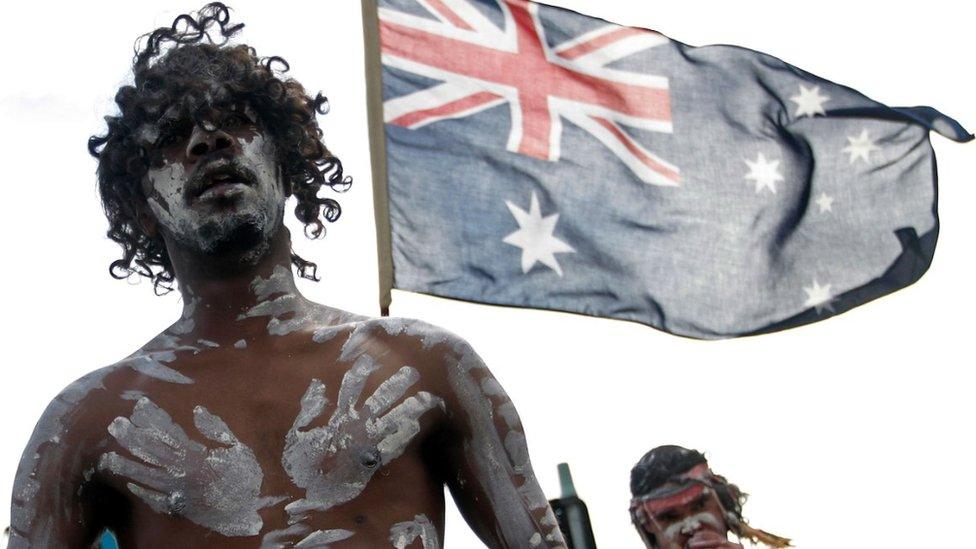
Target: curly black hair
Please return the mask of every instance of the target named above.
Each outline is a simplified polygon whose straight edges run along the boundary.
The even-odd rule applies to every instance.
[[[343,175],[342,163],[324,146],[316,115],[328,112],[328,99],[320,93],[310,97],[299,82],[282,76],[290,68],[285,60],[276,56],[261,58],[247,45],[227,45],[228,40],[245,26],[230,23],[230,9],[216,1],[194,13],[179,15],[171,26],[159,28],[136,41],[133,69],[134,84],[122,86],[114,97],[120,114],[106,117],[107,133],[90,137],[87,149],[98,161],[98,187],[109,226],[107,236],[123,248],[123,257],[111,263],[109,273],[119,280],[135,274],[152,279],[156,293],[170,292],[175,276],[162,236],[148,234],[138,219],[146,209],[146,198],[141,183],[151,165],[159,160],[151,141],[160,137],[144,129],[174,115],[197,122],[214,109],[227,109],[244,104],[254,109],[264,129],[274,141],[288,192],[297,196],[296,216],[304,224],[308,238],[324,237],[325,229],[322,218],[333,223],[342,213],[337,200],[317,196],[323,184],[339,192],[348,190],[352,178]],[[291,259],[301,277],[317,280],[316,265],[292,253]]]

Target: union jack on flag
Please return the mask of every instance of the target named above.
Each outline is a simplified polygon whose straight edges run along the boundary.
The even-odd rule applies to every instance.
[[[383,64],[442,82],[384,103],[384,118],[387,123],[415,129],[449,118],[464,118],[505,103],[512,117],[505,149],[512,152],[551,161],[560,160],[563,117],[586,131],[613,152],[640,180],[657,185],[676,185],[679,180],[679,169],[644,148],[640,143],[626,134],[621,125],[671,134],[672,130],[667,77],[613,69],[609,65],[638,51],[668,43],[666,38],[656,32],[607,24],[550,46],[539,16],[539,5],[521,0],[506,0],[497,4],[504,21],[499,26],[466,0],[417,0],[435,19],[388,8],[380,8]]]
[[[560,8],[522,0],[374,0],[375,69],[383,95],[372,105],[384,138],[373,151],[382,161],[376,190],[384,305],[392,288],[494,304],[561,310],[641,322],[678,335],[719,338],[784,329],[835,315],[916,281],[930,264],[938,232],[933,151],[928,141],[930,129],[959,142],[973,138],[957,122],[928,107],[892,108],[763,53],[731,46],[691,47],[650,30],[617,25]]]

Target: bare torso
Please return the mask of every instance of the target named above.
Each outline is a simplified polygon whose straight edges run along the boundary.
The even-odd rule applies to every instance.
[[[562,540],[545,500],[532,475],[517,414],[497,382],[464,342],[447,331],[417,321],[402,319],[368,319],[319,305],[288,307],[271,291],[217,340],[199,338],[192,320],[185,317],[125,360],[86,376],[63,392],[42,419],[22,462],[15,489],[12,547],[21,539],[41,540],[44,520],[55,537],[83,547],[104,528],[113,529],[123,547],[439,547],[443,536],[445,483],[450,488],[472,526],[492,545],[514,547],[559,546]],[[82,526],[64,533],[64,522],[78,522]],[[17,520],[18,513],[31,515],[29,521]]]
[[[364,545],[388,545],[392,525],[426,518],[430,528],[443,529],[443,480],[427,455],[444,423],[443,397],[431,392],[439,389],[420,363],[408,364],[403,353],[393,349],[374,360],[352,355],[340,361],[341,350],[357,329],[378,339],[388,321],[361,321],[334,328],[330,340],[316,344],[305,330],[275,339],[252,341],[248,347],[195,345],[200,351],[181,351],[169,367],[194,380],[192,384],[180,384],[152,378],[128,368],[119,368],[104,380],[108,394],[124,396],[119,403],[102,397],[97,425],[102,425],[108,445],[99,462],[97,479],[121,495],[134,514],[131,529],[120,526],[119,539],[137,547],[168,546],[176,541],[169,532],[183,532],[187,543],[206,535],[208,528],[234,535],[287,530],[292,519],[301,526],[280,537],[297,542],[318,529],[338,536],[349,533]],[[163,434],[155,432],[163,412],[173,419],[165,429],[181,448],[194,448],[175,466],[188,468],[183,480],[167,473],[160,481],[138,472],[151,463],[138,457],[145,435],[163,441]],[[205,476],[226,473],[228,484],[250,484],[238,495],[226,492],[198,510],[186,502],[207,500]],[[201,407],[214,418],[220,418],[237,442],[229,444],[211,440],[194,425],[194,417],[207,417]],[[317,469],[338,470],[345,472],[330,481],[343,486],[311,500],[299,483],[314,486]],[[388,421],[404,422],[399,431],[367,432],[367,426],[390,414]],[[136,495],[126,487],[133,481],[167,498],[157,506],[153,494]],[[390,403],[374,413],[365,403],[371,396]],[[392,446],[386,466],[376,446],[383,441]],[[152,455],[163,465],[154,471],[166,471],[167,448]],[[174,521],[207,524],[200,529],[174,528]],[[310,393],[305,420],[299,420],[305,393]],[[403,337],[378,343],[376,347],[405,342]],[[226,448],[226,463],[214,455]],[[179,460],[183,452],[173,450],[171,458]],[[417,394],[430,394],[422,403]],[[384,381],[387,389],[376,393]],[[318,414],[312,409],[325,404]]]

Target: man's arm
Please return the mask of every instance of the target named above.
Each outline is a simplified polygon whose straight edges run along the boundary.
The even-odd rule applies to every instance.
[[[101,381],[106,370],[99,370],[84,377],[69,386],[51,402],[38,422],[23,454],[15,479],[12,498],[10,534],[8,549],[62,547],[90,547],[102,529],[94,513],[94,506],[82,503],[94,499],[103,499],[106,507],[110,504],[108,499],[98,495],[99,488],[92,482],[94,471],[83,449],[86,445],[80,412],[82,400],[93,391],[102,388]]]
[[[446,481],[463,515],[481,539],[491,547],[517,548],[552,547],[566,547],[549,503],[537,482],[530,463],[524,432],[514,405],[481,359],[467,343],[455,336],[451,350],[444,355],[446,371],[446,400],[449,425]]]

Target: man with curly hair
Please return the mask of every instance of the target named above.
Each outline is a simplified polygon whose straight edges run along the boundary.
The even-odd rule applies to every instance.
[[[738,537],[775,548],[790,547],[790,540],[750,527],[742,517],[742,507],[746,497],[737,486],[711,471],[703,454],[679,446],[664,445],[647,452],[632,469],[630,486],[633,498],[630,507],[631,518],[647,549],[742,549],[742,545],[728,539],[729,531]]]
[[[296,215],[314,237],[340,215],[337,201],[317,196],[323,185],[340,191],[350,185],[340,163],[323,144],[316,116],[327,105],[324,96],[309,96],[298,82],[282,76],[288,65],[278,57],[260,59],[250,47],[226,43],[243,25],[231,25],[228,8],[215,2],[147,35],[134,60],[134,82],[117,91],[118,115],[107,117],[107,133],[91,138],[89,149],[98,160],[99,189],[110,225],[108,236],[122,246],[124,256],[110,266],[113,276],[148,276],[160,292],[177,285],[184,302],[182,317],[128,358],[84,376],[61,392],[44,412],[24,452],[14,485],[10,547],[90,547],[103,531],[111,529],[123,547],[440,547],[444,518],[443,486],[447,484],[470,526],[492,547],[565,547],[554,517],[532,472],[522,427],[512,402],[471,347],[453,333],[416,320],[364,317],[306,300],[297,290],[290,266],[314,279],[315,265],[294,255],[283,220],[286,197],[297,196]]]

